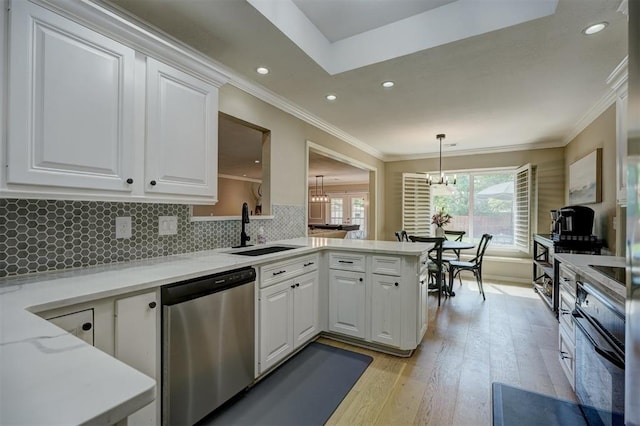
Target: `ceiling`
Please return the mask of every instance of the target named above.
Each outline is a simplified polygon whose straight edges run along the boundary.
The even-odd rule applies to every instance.
[[[627,54],[627,18],[618,9],[622,0],[190,0],[114,0],[115,4],[207,55],[244,78],[287,100],[343,139],[384,160],[437,156],[439,145],[435,135],[445,132],[444,155],[451,155],[565,145],[583,116],[608,94],[607,77]],[[610,23],[603,32],[587,37],[580,31],[588,25],[602,20]],[[383,89],[380,84],[389,79],[396,83],[392,89]],[[254,72],[259,65],[271,69],[268,75]],[[324,99],[329,92],[338,96],[334,102]]]

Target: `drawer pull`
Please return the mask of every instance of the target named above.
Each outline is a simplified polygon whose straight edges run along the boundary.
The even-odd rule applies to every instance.
[[[148,304],[148,305],[150,309],[154,309],[157,305],[155,301],[153,301]]]
[[[295,284],[294,284],[289,287],[293,289],[295,288]]]
[[[564,351],[560,351],[560,355],[561,359],[571,359],[571,358],[568,353]]]
[[[92,326],[92,323],[88,322],[87,322],[83,324],[82,325],[81,327],[83,331],[87,331],[91,330]]]
[[[307,262],[309,263],[305,263],[303,266],[305,267],[310,266],[314,264],[314,262]]]
[[[277,272],[273,272],[272,275],[274,276],[282,274],[288,272],[285,270],[281,270]]]
[[[354,262],[352,261],[340,260],[337,262],[347,264],[353,264]]]
[[[572,312],[569,310],[565,309],[561,309],[561,315],[571,315]]]
[[[363,280],[363,278],[359,278],[359,281],[362,282]]]
[[[397,282],[395,282],[395,286],[398,287],[399,285],[399,283]]]

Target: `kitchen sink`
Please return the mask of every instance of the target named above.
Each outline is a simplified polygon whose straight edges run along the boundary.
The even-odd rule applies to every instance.
[[[274,245],[276,246],[270,246],[241,251],[236,251],[229,253],[231,254],[247,256],[258,256],[268,254],[299,248],[298,246],[280,246]]]

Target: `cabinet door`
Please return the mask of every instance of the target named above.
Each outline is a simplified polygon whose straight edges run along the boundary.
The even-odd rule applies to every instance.
[[[314,272],[292,279],[295,286],[293,293],[293,339],[294,349],[305,343],[319,332],[318,301],[318,273]]]
[[[365,325],[365,309],[366,295],[364,273],[335,270],[330,270],[329,297],[329,330],[359,338],[365,338],[366,334]]]
[[[399,277],[393,277],[373,274],[372,279],[372,341],[392,346],[399,346],[400,342],[400,336],[401,314],[400,307],[401,298],[400,287],[401,283]]]
[[[570,383],[571,387],[575,390],[575,344],[572,342],[576,339],[571,339],[566,333],[562,327],[560,327],[558,336],[559,358],[561,366]]]
[[[420,272],[419,285],[419,297],[418,330],[417,343],[420,343],[426,332],[428,327],[428,273],[427,268]]]
[[[133,158],[133,123],[134,51],[127,47],[28,1],[13,1],[11,10],[9,76],[8,162],[7,179],[9,183],[94,189],[131,192],[131,186],[125,181],[132,176]]]
[[[293,319],[292,317],[293,299],[292,279],[278,284],[274,285],[260,291],[260,372],[264,372],[286,356],[293,350]]]
[[[145,184],[145,191],[169,194],[204,196],[210,197],[212,202],[217,201],[217,123],[218,89],[213,85],[151,58],[147,58],[147,132]]]
[[[48,318],[46,319],[71,334],[81,339],[90,345],[94,345],[94,315],[93,308],[57,317]]]
[[[157,336],[158,313],[156,291],[150,292],[120,299],[115,301],[115,357],[132,367],[152,378],[156,379],[156,364],[158,357],[159,342]],[[128,417],[128,424],[135,425],[153,425],[158,424],[157,417],[157,400]]]

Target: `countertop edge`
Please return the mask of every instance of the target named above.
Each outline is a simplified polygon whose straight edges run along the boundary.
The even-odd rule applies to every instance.
[[[171,283],[243,267],[254,266],[327,250],[364,252],[374,254],[421,256],[431,248],[430,244],[356,240],[339,240],[309,237],[271,242],[267,245],[288,244],[301,246],[295,249],[257,257],[236,256],[224,248],[131,262],[27,276],[0,279],[0,379],[0,424],[37,423],[109,424],[120,420],[155,400],[155,381],[111,356],[63,331],[34,313],[156,288]],[[65,407],[62,402],[42,417],[34,411],[42,411],[41,403],[48,400],[56,386],[68,392],[72,390],[74,401]],[[58,355],[54,364],[56,371],[50,371],[50,357],[55,356],[41,350],[42,342],[51,342],[56,339],[64,340],[75,349]],[[87,391],[101,378],[112,387],[98,397]],[[87,406],[96,408],[94,413],[72,409],[84,401]],[[98,368],[95,376],[82,374],[89,366]],[[72,377],[67,377],[61,382],[61,370],[73,372]],[[24,384],[21,375],[31,375],[29,383]],[[25,363],[30,364],[31,369],[15,368]],[[37,383],[46,384],[43,389]]]

